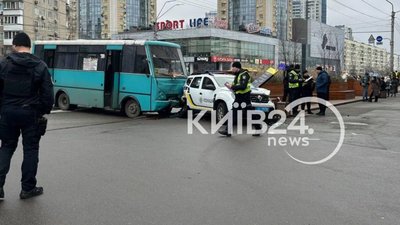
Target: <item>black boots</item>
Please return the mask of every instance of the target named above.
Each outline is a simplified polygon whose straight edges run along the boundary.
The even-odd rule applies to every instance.
[[[0,188],[0,200],[4,199],[4,192],[3,188]]]
[[[43,188],[41,187],[36,187],[34,188],[30,191],[24,191],[22,190],[20,194],[20,199],[26,199],[37,196],[43,194]]]

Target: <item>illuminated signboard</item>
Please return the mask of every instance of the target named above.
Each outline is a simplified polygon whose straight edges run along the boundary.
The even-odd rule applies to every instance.
[[[161,22],[157,22],[156,25],[157,30],[171,30],[184,29],[185,20],[183,19],[179,20],[173,20],[171,21],[169,20]],[[190,19],[189,22],[189,27],[191,28],[195,28],[205,26],[209,26],[209,18],[205,17],[207,18],[200,18]]]

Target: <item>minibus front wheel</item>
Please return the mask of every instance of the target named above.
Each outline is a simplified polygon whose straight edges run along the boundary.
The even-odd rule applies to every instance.
[[[134,118],[140,115],[141,113],[141,109],[139,104],[136,100],[132,99],[128,99],[125,103],[124,106],[124,113],[126,116],[130,118]]]

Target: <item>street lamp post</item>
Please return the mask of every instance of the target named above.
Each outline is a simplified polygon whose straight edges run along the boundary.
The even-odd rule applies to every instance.
[[[391,32],[390,49],[390,67],[392,73],[394,70],[394,32],[395,14],[400,11],[395,12],[393,3],[388,0],[386,0],[390,5],[391,3],[392,8],[391,17]]]
[[[164,12],[163,11],[163,10],[167,3],[176,2],[176,0],[169,0],[167,1],[163,4],[163,5],[161,9],[157,15],[156,19],[153,26],[154,34],[154,40],[157,40],[158,38],[158,33],[157,35],[158,30],[157,23],[158,23],[158,19],[165,15],[168,12],[173,8],[177,6],[182,5],[182,4],[178,3],[180,4],[175,4],[169,8]]]

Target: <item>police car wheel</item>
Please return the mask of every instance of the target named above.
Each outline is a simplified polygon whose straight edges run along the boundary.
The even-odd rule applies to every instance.
[[[223,102],[219,102],[216,108],[216,118],[217,122],[218,122],[223,119],[223,118],[227,113],[227,107],[225,103]]]
[[[57,101],[58,105],[58,107],[62,110],[66,110],[70,109],[70,101],[68,95],[66,93],[62,92],[58,97]]]
[[[137,101],[133,99],[130,99],[125,103],[124,108],[124,112],[126,116],[130,118],[134,118],[140,115],[141,113],[140,105],[139,105]]]

